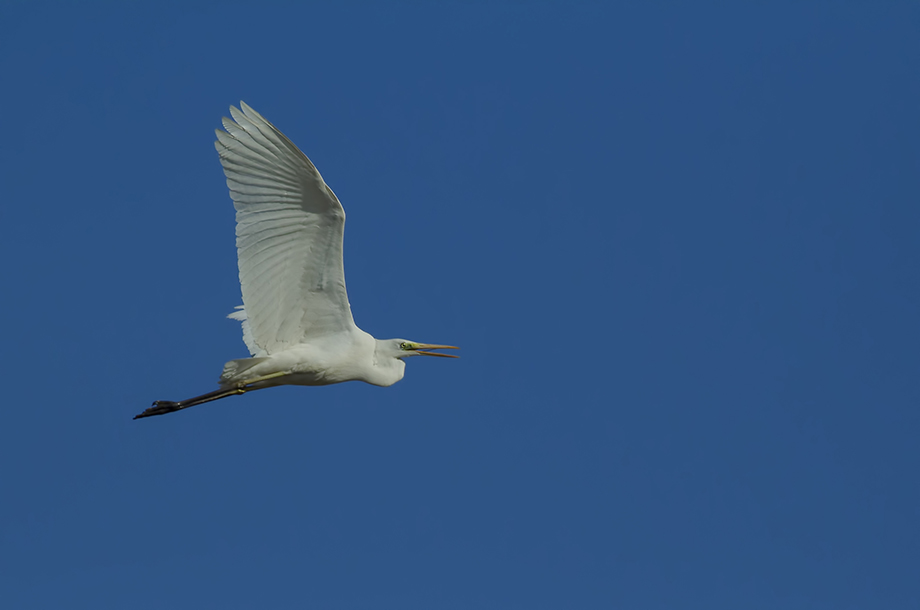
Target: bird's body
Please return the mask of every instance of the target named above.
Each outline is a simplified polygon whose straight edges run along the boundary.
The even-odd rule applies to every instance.
[[[308,342],[267,356],[235,360],[226,363],[219,382],[222,387],[232,387],[251,378],[266,377],[279,372],[287,373],[284,377],[272,378],[260,383],[259,388],[290,384],[311,386],[332,384],[355,380],[379,386],[391,386],[404,376],[405,363],[401,359],[387,358],[377,358],[378,341],[369,334],[356,327],[352,332],[344,332],[312,339]]]
[[[325,385],[354,380],[387,387],[403,378],[405,367],[403,358],[415,355],[448,356],[422,350],[454,347],[416,343],[399,339],[379,340],[358,328],[353,320],[345,286],[343,256],[345,211],[310,160],[283,134],[243,102],[240,110],[230,107],[233,120],[223,119],[225,131],[217,130],[217,148],[236,210],[239,274],[244,305],[228,316],[242,322],[244,341],[253,357],[226,362],[218,390],[183,402],[159,401],[136,418],[163,414],[232,395],[279,385]]]

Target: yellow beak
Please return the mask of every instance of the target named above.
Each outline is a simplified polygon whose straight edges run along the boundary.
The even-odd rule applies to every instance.
[[[417,354],[440,357],[459,358],[459,356],[449,354],[445,354],[426,351],[421,350],[438,349],[460,349],[456,346],[432,344],[413,343],[412,345],[413,351]]]

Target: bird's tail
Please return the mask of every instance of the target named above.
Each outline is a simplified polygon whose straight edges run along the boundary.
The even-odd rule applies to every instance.
[[[233,385],[238,382],[243,374],[254,366],[268,359],[265,357],[256,357],[233,360],[226,362],[218,383],[223,387]]]

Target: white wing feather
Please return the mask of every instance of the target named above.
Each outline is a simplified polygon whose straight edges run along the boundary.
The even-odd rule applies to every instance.
[[[242,101],[242,112],[233,106],[230,110],[233,120],[223,118],[224,131],[216,130],[218,151],[236,211],[236,238],[243,308],[229,316],[243,322],[244,340],[253,356],[269,355],[302,343],[309,338],[354,329],[354,324],[346,292],[342,254],[345,214],[340,202],[308,158],[285,135]]]

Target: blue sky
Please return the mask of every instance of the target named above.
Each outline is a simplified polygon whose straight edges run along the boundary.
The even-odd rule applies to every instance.
[[[369,608],[892,609],[920,607],[920,488],[917,481],[920,212],[920,10],[915,3],[504,3],[272,4],[100,3],[82,7],[14,1],[0,8],[3,139],[0,143],[0,195],[4,385],[0,429],[0,596],[13,608]],[[461,345],[462,360],[412,359],[405,380],[386,390],[361,384],[272,389],[158,418],[132,421],[154,399],[178,400],[212,390],[224,361],[247,355],[236,323],[223,318],[240,302],[233,234],[233,211],[213,144],[213,130],[241,98],[277,125],[311,157],[348,210],[344,261],[355,320],[372,335]]]

